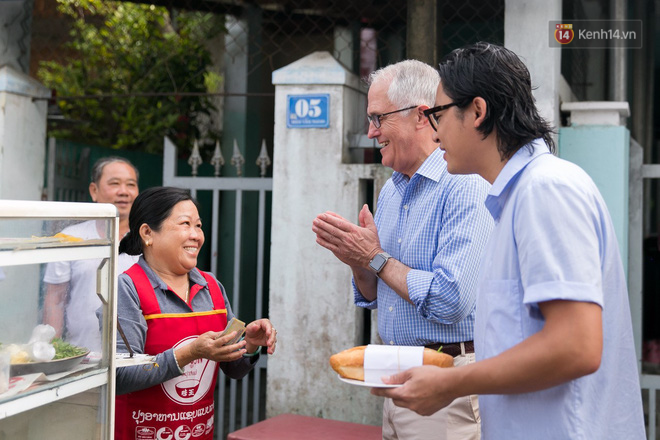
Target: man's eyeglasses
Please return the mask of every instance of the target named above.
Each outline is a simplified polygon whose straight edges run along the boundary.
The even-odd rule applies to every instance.
[[[435,131],[437,131],[438,123],[440,117],[435,114],[454,106],[458,104],[452,101],[451,103],[444,105],[434,107],[423,111],[424,115],[428,118],[430,124]]]
[[[418,106],[411,106],[411,107],[400,109],[386,113],[382,114],[379,114],[367,115],[367,119],[372,123],[373,123],[375,128],[377,128],[377,129],[381,127],[381,118],[385,116],[404,111],[416,108]]]

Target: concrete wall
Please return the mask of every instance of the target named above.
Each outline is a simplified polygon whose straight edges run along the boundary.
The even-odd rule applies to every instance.
[[[33,0],[22,0],[18,1],[0,1],[0,66],[8,65],[17,71],[28,72],[30,61],[30,43],[31,39]]]
[[[47,100],[33,101],[33,98],[49,96],[49,91],[39,83],[8,65],[0,68],[0,199],[40,200],[42,196],[45,156]]]
[[[513,51],[522,58],[530,72],[534,94],[540,114],[554,126],[559,127],[559,89],[561,74],[561,48],[549,48],[548,37],[549,20],[561,20],[562,16],[561,0],[549,0],[545,1],[531,0],[505,0],[505,46]]]
[[[350,135],[364,128],[365,111],[364,98],[357,77],[348,71],[326,52],[316,52],[273,73],[273,83],[276,87],[270,295],[270,318],[279,331],[277,353],[268,359],[267,417],[283,413],[292,413],[376,425],[381,423],[382,400],[370,394],[369,389],[342,383],[327,361],[331,355],[360,343],[363,311],[353,305],[350,270],[327,250],[316,244],[310,225],[317,214],[330,209],[356,222],[359,209],[365,199],[360,179],[372,179],[377,193],[391,173],[380,165],[351,164],[347,141]],[[287,128],[288,95],[329,93],[329,128]]]
[[[46,118],[46,101],[32,101],[33,97],[48,96],[48,90],[35,81],[8,65],[0,68],[0,199],[29,200],[40,200],[42,194],[45,156]],[[38,301],[40,287],[39,266],[23,266],[5,269],[0,284],[0,291],[10,298],[12,294],[23,295],[23,300],[8,301],[0,315],[0,320],[5,323],[12,322],[10,326],[0,333],[21,340],[29,336],[31,329],[37,321],[36,310],[32,301]],[[8,315],[20,319],[7,321]]]

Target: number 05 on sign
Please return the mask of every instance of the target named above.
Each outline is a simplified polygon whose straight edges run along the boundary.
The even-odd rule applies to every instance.
[[[313,95],[287,95],[288,100],[287,117],[287,128],[329,128],[329,94],[315,94]]]

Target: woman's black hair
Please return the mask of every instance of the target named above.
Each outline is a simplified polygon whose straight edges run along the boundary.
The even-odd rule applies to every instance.
[[[165,219],[169,217],[175,205],[180,202],[189,200],[193,202],[199,210],[199,206],[197,203],[186,190],[174,187],[152,187],[141,192],[134,201],[129,216],[129,231],[122,239],[119,246],[119,253],[125,252],[130,255],[138,255],[143,253],[143,244],[140,235],[139,230],[142,225],[147,224],[153,231],[159,231]]]
[[[480,42],[453,51],[442,60],[438,68],[444,93],[455,102],[459,108],[466,108],[476,96],[483,98],[487,104],[487,110],[483,123],[477,128],[486,138],[495,128],[498,142],[498,150],[502,159],[508,159],[523,146],[538,138],[543,138],[552,152],[556,151],[552,135],[553,131],[549,123],[539,115],[532,92],[531,78],[528,69],[515,53],[501,46]]]

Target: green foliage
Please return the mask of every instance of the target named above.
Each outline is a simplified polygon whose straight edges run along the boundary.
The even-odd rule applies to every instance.
[[[208,92],[207,85],[214,88],[223,80],[210,71],[211,57],[203,43],[224,30],[223,18],[209,13],[187,12],[171,12],[164,8],[150,5],[94,0],[58,0],[59,10],[73,19],[68,49],[73,56],[63,61],[42,61],[38,73],[40,80],[48,87],[54,89],[59,97],[99,95],[120,95],[90,99],[62,99],[57,102],[66,119],[78,121],[75,125],[62,126],[48,134],[53,136],[101,146],[158,153],[162,150],[163,135],[171,136],[180,144],[192,144],[192,139],[200,136],[196,121],[203,115],[208,115],[214,109],[208,97],[202,94]],[[172,96],[147,96],[151,93],[182,93]],[[211,131],[208,136],[219,136]]]

